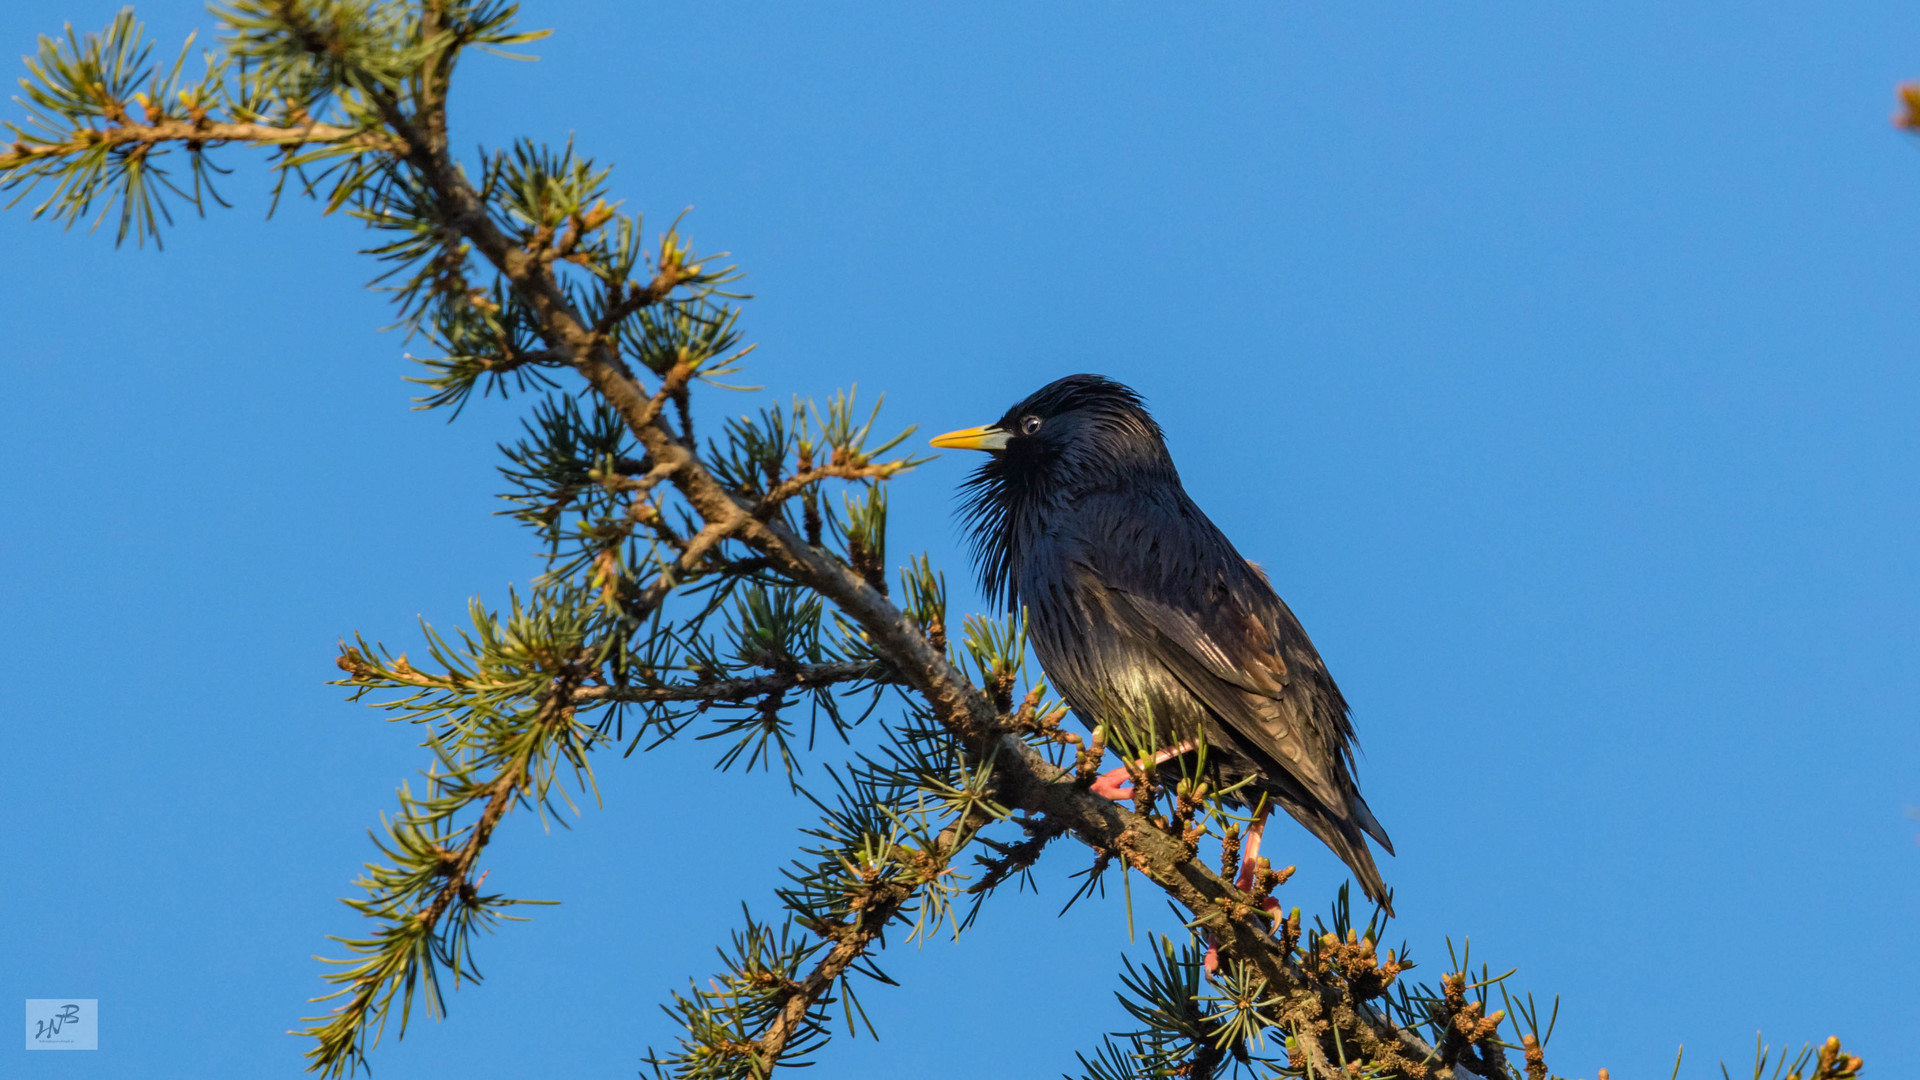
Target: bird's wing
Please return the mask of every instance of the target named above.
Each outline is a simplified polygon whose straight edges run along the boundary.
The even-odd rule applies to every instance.
[[[1335,779],[1341,749],[1324,738],[1321,725],[1307,712],[1313,705],[1300,690],[1288,691],[1288,668],[1262,620],[1229,601],[1206,618],[1128,589],[1109,586],[1110,609],[1129,633],[1170,646],[1155,652],[1176,678],[1226,724],[1273,759],[1328,809],[1343,814],[1350,801]]]
[[[1277,652],[1264,622],[1234,605],[1224,610],[1216,610],[1209,622],[1217,624],[1217,634],[1212,631],[1194,614],[1127,589],[1109,588],[1157,629],[1159,634],[1173,641],[1214,676],[1252,693],[1267,697],[1279,697],[1290,679],[1287,661]]]

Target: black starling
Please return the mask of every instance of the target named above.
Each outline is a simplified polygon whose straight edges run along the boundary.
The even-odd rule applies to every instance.
[[[982,588],[993,602],[1026,607],[1031,641],[1046,673],[1084,724],[1103,723],[1135,747],[1163,746],[1162,762],[1188,752],[1204,736],[1210,773],[1224,786],[1252,777],[1246,792],[1264,793],[1329,846],[1354,872],[1368,897],[1384,903],[1387,893],[1365,837],[1392,853],[1391,841],[1356,789],[1348,707],[1304,630],[1259,569],[1247,561],[1185,493],[1159,428],[1132,389],[1101,376],[1076,374],[1053,382],[1017,404],[994,424],[941,435],[932,446],[986,450],[989,459],[965,485],[964,515]],[[1249,834],[1241,886],[1250,884],[1259,835],[1258,826]],[[1103,778],[1102,794],[1121,795],[1113,779]]]

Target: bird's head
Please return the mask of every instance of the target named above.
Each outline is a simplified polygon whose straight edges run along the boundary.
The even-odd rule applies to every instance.
[[[991,455],[979,472],[1000,477],[1025,489],[1051,489],[1155,478],[1173,469],[1160,429],[1145,409],[1139,395],[1130,388],[1099,375],[1079,374],[1058,379],[1018,402],[993,424],[951,432],[930,440],[934,447],[981,450]]]
[[[934,447],[982,450],[989,456],[967,483],[963,516],[970,530],[983,586],[995,599],[1009,590],[1011,565],[1023,547],[1014,529],[1041,526],[1048,509],[1098,491],[1127,491],[1179,480],[1159,429],[1134,390],[1101,376],[1081,373],[1056,380],[1023,399],[992,424],[946,433],[930,441]]]

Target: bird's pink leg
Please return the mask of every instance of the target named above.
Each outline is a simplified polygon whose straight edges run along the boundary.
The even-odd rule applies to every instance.
[[[1245,837],[1239,872],[1235,882],[1236,887],[1244,891],[1251,891],[1254,887],[1263,832],[1270,807],[1262,804]],[[1219,962],[1216,946],[1209,940],[1209,946],[1203,961],[1204,970],[1210,975],[1217,972]],[[1269,896],[1261,903],[1264,910],[1278,917],[1280,906],[1278,898]]]
[[[1127,766],[1122,766],[1106,773],[1095,779],[1089,788],[1093,793],[1114,801],[1126,801],[1132,798],[1133,787]],[[1195,749],[1194,743],[1190,740],[1158,752],[1151,760],[1150,767],[1157,766],[1172,758],[1191,752]]]
[[[1248,832],[1244,846],[1240,872],[1236,880],[1236,887],[1249,891],[1254,888],[1259,858],[1259,851],[1267,818],[1271,807],[1263,805],[1259,810]],[[1278,899],[1270,895],[1262,903],[1263,909],[1275,915],[1277,920],[1280,904]]]
[[[1236,887],[1244,891],[1251,891],[1254,884],[1254,880],[1264,828],[1271,807],[1261,805],[1245,836],[1239,872],[1235,882]]]

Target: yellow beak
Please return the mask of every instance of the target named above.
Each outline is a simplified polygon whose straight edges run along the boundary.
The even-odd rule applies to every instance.
[[[942,448],[969,449],[987,451],[998,451],[1005,448],[1012,435],[1008,432],[995,426],[982,426],[945,433],[929,441],[931,446]]]

